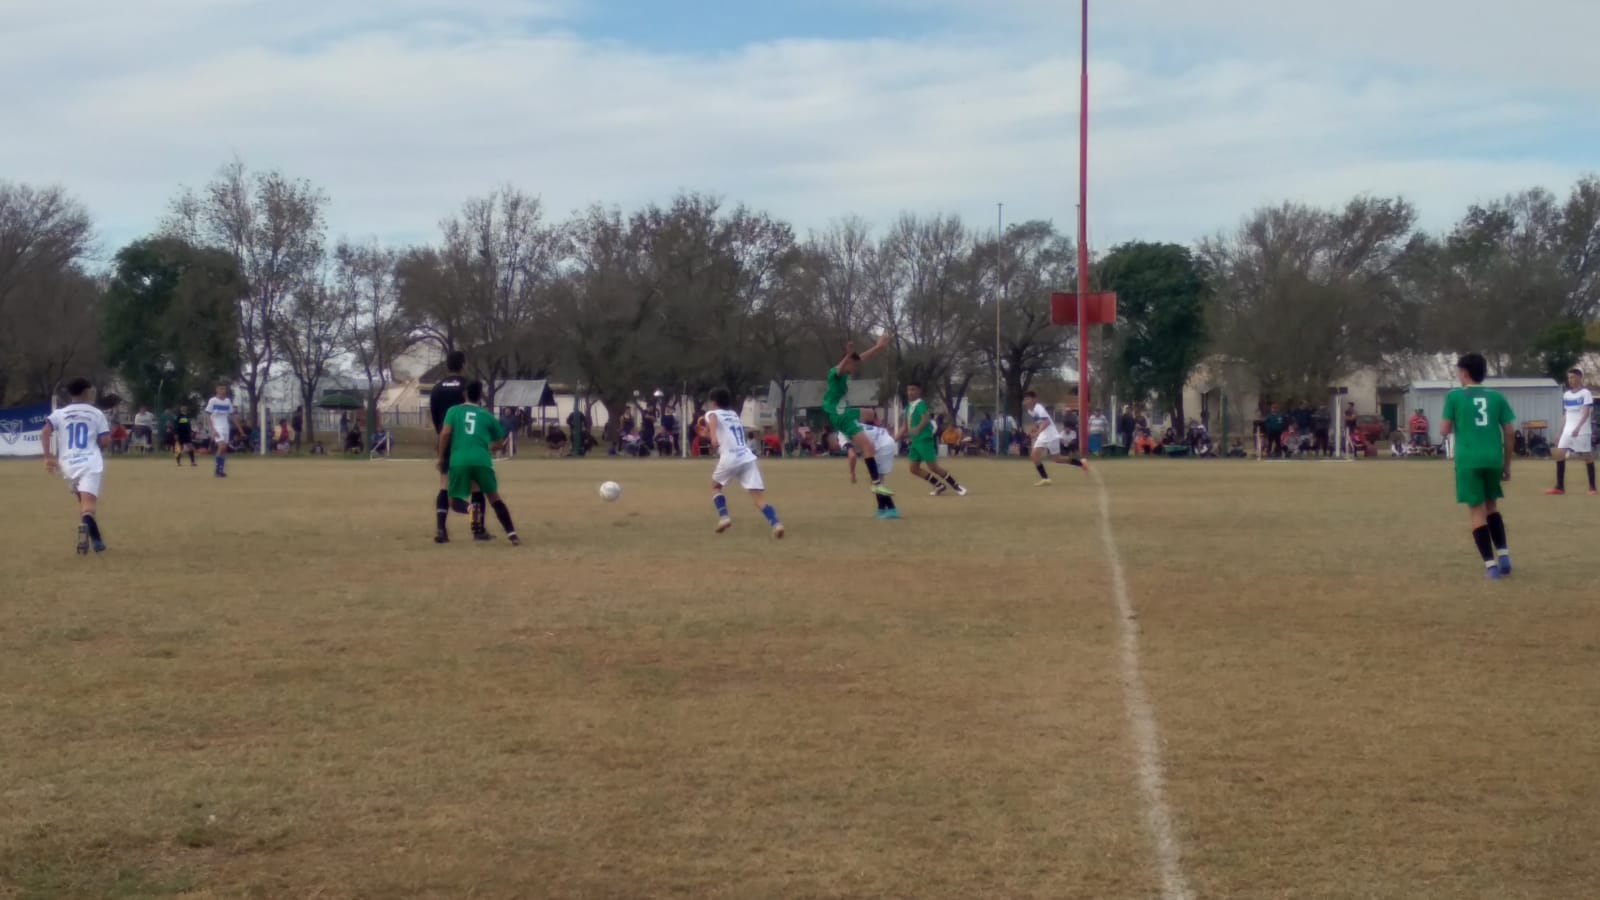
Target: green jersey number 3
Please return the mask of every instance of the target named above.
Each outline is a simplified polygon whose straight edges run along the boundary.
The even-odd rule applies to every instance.
[[[1477,411],[1475,424],[1480,427],[1488,426],[1490,423],[1488,409],[1488,399],[1483,397],[1477,397],[1472,400]]]

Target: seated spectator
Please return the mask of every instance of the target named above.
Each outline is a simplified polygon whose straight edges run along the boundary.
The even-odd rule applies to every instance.
[[[112,426],[110,449],[112,453],[119,454],[127,452],[129,439],[129,430],[119,421]]]
[[[364,444],[362,431],[359,424],[352,424],[345,437],[344,450],[346,454],[359,454],[364,452]]]
[[[372,446],[372,452],[377,455],[386,457],[389,456],[392,450],[392,439],[390,435],[384,428],[380,426],[374,435]]]
[[[1248,454],[1244,447],[1240,438],[1234,438],[1227,453],[1228,458],[1247,458]]]
[[[778,457],[782,456],[783,450],[781,440],[776,432],[767,432],[762,435],[761,442],[767,456],[772,457]]]
[[[313,444],[309,452],[312,455],[326,455],[327,451],[321,441],[316,441]]]
[[[668,457],[672,455],[673,449],[673,438],[671,434],[663,429],[654,431],[654,442],[656,453],[663,457]]]
[[[1430,442],[1430,423],[1422,408],[1417,408],[1409,420],[1408,429],[1411,443],[1415,446],[1428,446]]]
[[[1156,444],[1147,427],[1136,427],[1134,442],[1134,453],[1141,455],[1149,455],[1155,451]]]
[[[293,447],[294,439],[287,419],[279,419],[274,429],[272,448],[275,452],[288,453]]]

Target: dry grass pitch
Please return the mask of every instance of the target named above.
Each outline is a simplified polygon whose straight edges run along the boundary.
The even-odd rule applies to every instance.
[[[110,552],[77,559],[70,499],[36,462],[0,465],[0,528],[0,898],[1159,898],[1136,780],[1119,667],[1119,627],[1093,483],[1066,469],[1039,491],[1026,465],[963,461],[953,467],[973,496],[931,499],[897,471],[904,521],[879,522],[840,461],[768,462],[766,476],[790,537],[774,544],[746,500],[733,495],[734,531],[714,536],[704,462],[522,460],[501,465],[503,488],[527,545],[466,543],[431,544],[432,475],[423,463],[236,459],[226,481],[161,460],[112,460],[102,516]],[[1161,731],[1167,790],[1189,885],[1204,898],[1600,898],[1600,622],[1593,535],[1600,500],[1535,496],[1548,469],[1523,465],[1505,507],[1519,571],[1510,582],[1483,584],[1444,463],[1281,464],[1130,461],[1101,467],[1140,629],[1143,674]],[[619,504],[601,504],[594,486],[609,477],[625,485]]]

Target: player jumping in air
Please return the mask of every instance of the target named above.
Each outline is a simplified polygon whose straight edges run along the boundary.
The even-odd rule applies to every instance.
[[[104,463],[102,452],[110,443],[110,425],[104,413],[93,405],[94,390],[89,381],[79,378],[66,385],[72,403],[51,413],[41,431],[41,446],[45,451],[45,468],[53,474],[59,471],[77,498],[80,517],[76,553],[87,554],[91,544],[96,554],[106,549],[96,518],[96,504],[101,491]],[[51,436],[56,438],[55,456],[50,453]]]
[[[1502,394],[1482,386],[1488,368],[1484,356],[1470,352],[1458,359],[1458,377],[1462,387],[1453,390],[1446,396],[1441,417],[1441,434],[1447,436],[1454,435],[1454,460],[1457,501],[1469,506],[1473,540],[1484,563],[1486,577],[1496,580],[1512,571],[1504,521],[1498,510],[1498,501],[1504,496],[1502,482],[1509,481],[1514,444],[1514,413]]]
[[[464,390],[465,402],[451,407],[446,414],[438,439],[438,465],[447,475],[447,492],[452,507],[458,512],[466,512],[469,496],[484,494],[513,546],[520,543],[508,509],[498,493],[497,481],[493,468],[493,454],[506,444],[508,435],[496,417],[482,406],[483,386],[480,381],[466,383]]]
[[[847,343],[846,354],[838,365],[829,370],[822,404],[833,429],[841,435],[841,439],[850,441],[864,460],[881,517],[884,510],[894,510],[893,492],[882,482],[875,458],[875,450],[869,437],[862,432],[858,411],[848,406],[847,397],[849,377],[859,371],[860,364],[888,346],[890,336],[886,331],[871,348],[861,353],[855,352],[853,342]]]
[[[1057,463],[1075,466],[1087,473],[1088,467],[1084,460],[1062,455],[1062,436],[1047,408],[1039,401],[1035,391],[1029,389],[1024,395],[1024,411],[1030,423],[1029,429],[1032,440],[1030,458],[1041,479],[1035,486],[1047,486],[1053,483],[1043,463],[1043,457],[1047,454]]]
[[[241,432],[245,431],[242,423],[229,396],[229,385],[220,382],[216,387],[216,395],[208,400],[204,410],[209,418],[214,441],[213,450],[215,461],[214,475],[219,478],[226,477],[225,466],[231,427],[236,424]]]
[[[887,478],[892,472],[898,446],[894,435],[877,425],[875,410],[863,409],[860,416],[862,432],[873,445],[874,457],[880,477],[885,485]],[[856,484],[857,452],[853,442],[840,435],[841,446],[847,453],[851,483]],[[892,505],[879,510],[876,517],[884,519],[900,519],[899,511]]]
[[[183,457],[186,451],[192,468],[196,467],[193,428],[193,424],[187,408],[180,407],[173,422],[174,436],[175,463],[181,467]]]
[[[937,446],[932,417],[922,396],[922,388],[920,384],[913,382],[906,386],[907,397],[910,402],[905,421],[901,425],[898,437],[903,439],[910,436],[908,455],[912,475],[925,480],[932,485],[931,495],[938,496],[952,488],[958,495],[965,496],[967,492],[937,461]]]
[[[441,434],[448,410],[466,401],[465,354],[459,351],[452,351],[446,358],[447,376],[435,384],[430,394],[430,412],[437,433]],[[439,488],[436,497],[436,543],[448,543],[447,523],[450,507],[447,479],[448,474],[445,462],[440,461]],[[486,497],[482,490],[473,490],[470,496],[471,532],[474,540],[485,541],[492,539],[486,528]],[[449,455],[448,452],[441,454],[441,460],[448,460]]]
[[[1568,457],[1576,455],[1585,461],[1588,481],[1588,495],[1596,495],[1596,475],[1593,451],[1592,416],[1594,405],[1594,395],[1583,385],[1583,372],[1574,367],[1567,372],[1567,388],[1563,395],[1564,417],[1563,430],[1555,452],[1556,466],[1556,486],[1544,492],[1549,495],[1561,495],[1565,493],[1566,462]]]
[[[716,533],[726,532],[734,522],[729,514],[723,488],[736,479],[771,526],[771,534],[776,539],[783,538],[785,531],[774,509],[764,498],[764,484],[759,468],[757,455],[749,447],[741,419],[732,409],[732,393],[723,387],[711,390],[708,400],[709,411],[703,417],[713,452],[718,454],[718,462],[711,476],[713,501],[718,517]]]

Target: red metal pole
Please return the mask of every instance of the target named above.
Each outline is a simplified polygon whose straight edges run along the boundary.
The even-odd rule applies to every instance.
[[[1089,343],[1088,320],[1086,308],[1089,289],[1089,257],[1087,244],[1088,120],[1089,97],[1088,36],[1088,0],[1082,0],[1080,127],[1080,150],[1078,220],[1078,322],[1079,333],[1078,380],[1078,435],[1080,454],[1086,455],[1087,439],[1088,347]]]

